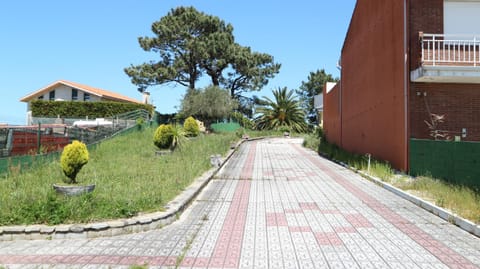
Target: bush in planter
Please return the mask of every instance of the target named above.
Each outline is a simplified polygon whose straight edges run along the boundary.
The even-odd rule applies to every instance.
[[[65,183],[73,183],[73,184],[77,183],[76,178],[78,173],[84,165],[88,163],[89,157],[88,149],[85,144],[79,141],[75,140],[70,144],[66,146],[63,150],[60,161],[61,161],[61,166],[64,173],[68,179]]]
[[[160,149],[168,149],[172,147],[172,145],[174,138],[174,129],[172,125],[170,124],[164,125],[166,124],[162,124],[155,130],[153,141],[154,139],[154,145],[158,147]]]
[[[196,120],[191,116],[185,120],[185,121],[183,126],[185,134],[188,137],[195,137],[199,135],[200,131],[199,125],[198,124]]]

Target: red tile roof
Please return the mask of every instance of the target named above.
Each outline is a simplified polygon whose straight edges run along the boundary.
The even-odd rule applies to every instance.
[[[46,93],[59,86],[59,85],[63,85],[71,87],[88,93],[99,97],[105,99],[115,101],[126,102],[139,103],[143,103],[140,101],[132,98],[116,93],[98,88],[93,87],[86,85],[64,80],[59,80],[47,86],[29,94],[19,100],[23,102],[28,102],[37,97]]]

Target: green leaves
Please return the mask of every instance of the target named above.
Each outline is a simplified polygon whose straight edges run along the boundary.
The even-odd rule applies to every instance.
[[[85,102],[63,101],[53,101],[33,100],[31,104],[32,113],[34,117],[55,117],[59,116],[65,118],[83,118],[87,116],[90,118],[110,117],[116,115],[140,109],[144,109],[152,113],[154,108],[150,105],[129,103],[111,102]]]
[[[273,94],[275,99],[274,101],[267,97],[263,97],[262,104],[257,110],[260,115],[255,120],[257,128],[261,130],[265,129],[270,130],[282,130],[286,127],[295,132],[302,132],[306,131],[306,125],[304,117],[305,115],[301,108],[299,103],[295,98],[293,90],[287,91],[286,87],[273,90]]]
[[[179,7],[171,10],[168,14],[152,24],[152,31],[156,37],[139,37],[139,44],[146,51],[152,51],[160,54],[160,60],[129,67],[125,69],[126,74],[132,78],[132,83],[142,87],[174,82],[195,90],[195,82],[199,79],[203,72],[211,73],[215,78],[227,65],[225,53],[233,42],[233,27],[217,17],[200,12],[192,7]]]
[[[237,107],[237,102],[231,99],[227,91],[216,86],[209,86],[204,89],[195,91],[189,91],[182,102],[181,114],[186,115],[192,115],[208,124],[209,122],[222,119],[228,117],[231,112]]]
[[[138,65],[132,65],[124,69],[125,73],[131,78],[132,83],[143,89],[149,86],[170,83],[175,83],[195,90],[196,81],[205,74],[209,76],[214,86],[221,86],[229,90],[231,97],[236,99],[245,91],[257,91],[267,84],[269,79],[279,72],[280,64],[274,63],[273,57],[264,53],[253,52],[249,47],[244,47],[235,42],[233,34],[233,26],[224,22],[220,18],[200,12],[192,7],[179,7],[171,10],[168,14],[152,24],[152,31],[155,37],[140,37],[138,41],[142,49],[149,52],[158,53],[160,57],[156,60]]]
[[[316,113],[314,105],[314,96],[319,94],[323,92],[324,85],[328,82],[336,82],[340,80],[337,78],[333,78],[332,74],[327,74],[323,68],[314,72],[310,72],[307,82],[304,81],[303,80],[299,90],[296,90],[296,92],[299,97],[302,109],[303,109],[310,123],[312,124],[316,122]]]
[[[76,177],[78,173],[84,165],[88,163],[89,159],[89,154],[87,148],[85,144],[76,140],[74,140],[71,144],[67,145],[63,150],[60,160],[62,169],[64,173],[69,179],[66,183],[76,183]]]

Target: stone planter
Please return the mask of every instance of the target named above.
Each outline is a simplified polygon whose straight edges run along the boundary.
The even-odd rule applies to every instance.
[[[171,150],[156,150],[155,152],[155,156],[160,156],[172,154],[174,152]]]
[[[53,187],[57,193],[62,194],[68,196],[75,196],[80,195],[84,193],[88,193],[92,192],[95,188],[95,184],[87,185],[63,185],[53,184]]]

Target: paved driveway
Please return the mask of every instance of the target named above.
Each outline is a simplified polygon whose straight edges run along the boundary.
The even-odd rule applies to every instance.
[[[480,268],[480,239],[423,210],[349,171],[317,156],[314,152],[301,148],[300,140],[280,138],[248,142],[244,144],[177,222],[160,230],[98,239],[0,242],[0,263],[9,268],[128,268],[132,265],[148,264],[150,268],[267,268]]]

